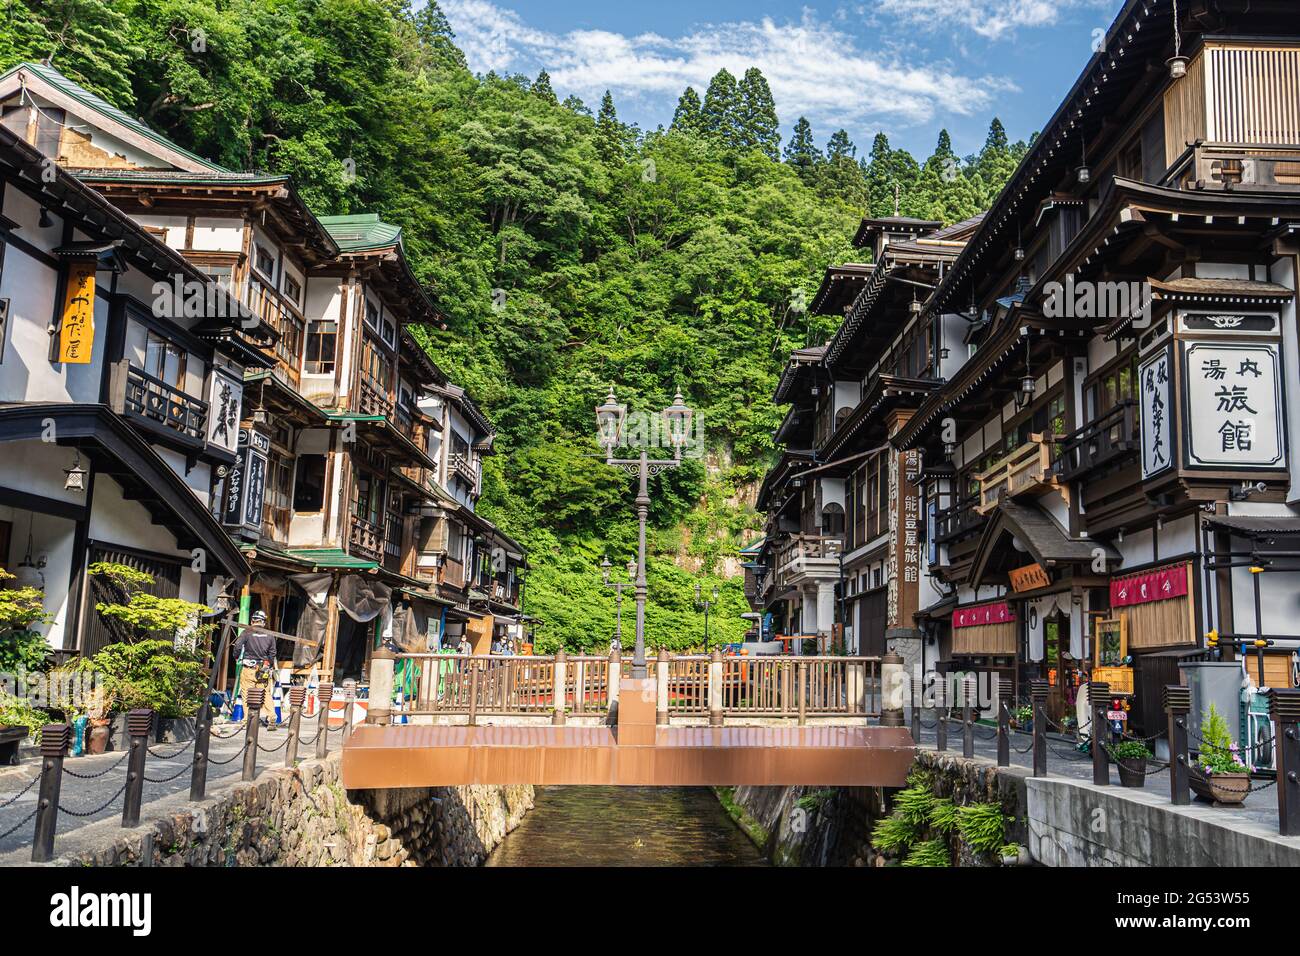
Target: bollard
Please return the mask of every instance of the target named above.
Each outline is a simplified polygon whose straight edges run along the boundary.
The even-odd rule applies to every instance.
[[[948,721],[947,712],[949,703],[947,693],[948,683],[946,679],[935,684],[936,742],[936,751],[944,753],[947,749]]]
[[[46,724],[42,729],[40,747],[42,766],[31,863],[48,862],[52,858],[64,761],[71,741],[71,726],[64,724]]]
[[[475,726],[477,722],[479,692],[481,669],[479,660],[469,660],[470,678],[467,725]]]
[[[369,698],[366,719],[367,724],[387,725],[391,723],[392,711],[392,700],[394,685],[395,655],[388,647],[381,647],[373,652],[369,670]]]
[[[997,688],[996,697],[997,715],[997,766],[1006,767],[1010,765],[1010,730],[1011,708],[1014,698],[1014,683],[1000,674],[996,674]]]
[[[867,704],[864,694],[865,682],[863,678],[864,662],[847,659],[844,666],[845,680],[845,694],[848,713],[854,715],[865,714],[867,710]]]
[[[1048,682],[1042,679],[1034,679],[1029,682],[1033,717],[1033,777],[1043,777],[1047,776],[1047,743],[1046,736],[1047,722],[1045,705],[1048,694]]]
[[[974,717],[972,703],[974,679],[969,673],[963,678],[962,687],[963,750],[963,757],[971,759],[974,755]]]
[[[306,694],[306,688],[301,686],[291,686],[288,691],[290,706],[290,715],[288,731],[288,738],[285,749],[285,768],[292,768],[297,760],[300,737],[301,716]]]
[[[249,781],[255,779],[258,744],[258,735],[260,728],[260,711],[265,699],[266,689],[254,687],[244,691],[246,714],[245,718],[246,738],[242,769],[242,781]]]
[[[353,730],[355,716],[355,703],[357,696],[355,680],[348,678],[343,684],[345,700],[343,738],[345,742]]]
[[[911,720],[911,732],[914,743],[920,743],[922,726],[921,721],[921,711],[923,699],[923,686],[921,677],[913,677],[912,681]]]
[[[796,677],[797,683],[796,691],[798,712],[798,726],[804,726],[806,722],[807,700],[807,662],[800,659],[797,663]]]
[[[656,659],[656,724],[665,726],[669,724],[669,659],[667,651],[662,649],[657,652]]]
[[[575,677],[574,710],[576,715],[583,715],[585,711],[586,681],[587,673],[585,660],[581,657],[574,663]]]
[[[711,654],[708,669],[709,726],[719,727],[723,725],[724,710],[723,705],[723,658],[719,648],[714,648]]]
[[[1108,734],[1109,725],[1106,714],[1110,698],[1109,683],[1091,682],[1088,685],[1092,725],[1091,744],[1093,775],[1093,784],[1107,787],[1110,783],[1109,758],[1105,748],[1105,738]]]
[[[904,727],[903,702],[907,678],[902,657],[890,650],[881,658],[881,680],[882,692],[880,726]]]
[[[1300,836],[1300,689],[1286,688],[1273,688],[1270,692],[1270,715],[1276,726],[1276,763],[1279,819],[1279,834],[1283,836]]]
[[[556,653],[554,658],[553,687],[553,705],[552,724],[556,726],[564,726],[566,719],[566,705],[567,655],[562,647]]]
[[[198,709],[195,726],[194,757],[191,774],[191,782],[189,800],[195,802],[205,799],[209,748],[210,744],[212,720],[212,705],[206,697]]]
[[[611,651],[607,668],[607,691],[608,697],[607,722],[616,726],[621,680],[621,651],[616,648]]]
[[[317,759],[324,759],[328,753],[329,720],[330,704],[333,694],[333,683],[326,682],[320,684],[317,689],[318,709],[318,728],[315,747],[315,755]]]
[[[1190,688],[1180,685],[1166,685],[1163,691],[1163,704],[1167,715],[1168,727],[1167,733],[1170,753],[1170,771],[1171,803],[1175,805],[1189,805],[1191,800],[1189,781],[1188,748],[1188,725],[1187,718],[1191,708],[1191,697]]]
[[[146,760],[150,735],[153,723],[153,711],[148,709],[136,709],[129,712],[127,718],[127,725],[129,737],[129,751],[127,759],[127,786],[125,791],[122,818],[122,827],[134,827],[139,824]]]

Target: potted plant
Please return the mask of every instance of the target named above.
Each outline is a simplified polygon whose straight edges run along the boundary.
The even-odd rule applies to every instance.
[[[1139,788],[1144,786],[1147,769],[1147,761],[1153,759],[1154,755],[1142,742],[1134,740],[1126,740],[1107,748],[1111,758],[1118,767],[1121,786]]]
[[[1033,709],[1031,705],[1026,704],[1016,708],[1011,719],[1011,724],[1014,728],[1022,730],[1026,732],[1032,732],[1033,726]]]
[[[1249,790],[1249,774],[1238,751],[1238,746],[1229,733],[1226,720],[1212,703],[1208,711],[1202,715],[1201,744],[1197,760],[1189,776],[1190,788],[1200,797],[1220,805],[1234,805],[1243,802]]]

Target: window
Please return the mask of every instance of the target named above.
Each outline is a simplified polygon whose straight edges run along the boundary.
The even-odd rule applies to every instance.
[[[1135,399],[1137,382],[1136,353],[1132,353],[1112,367],[1104,371],[1085,386],[1086,408],[1089,420],[1094,420],[1102,416],[1124,401]]]
[[[256,269],[269,279],[274,281],[275,269],[275,258],[266,248],[257,243],[254,248],[254,261]]]
[[[265,490],[264,517],[264,533],[274,540],[281,541],[287,540],[293,477],[293,459],[273,448],[268,456]]]
[[[362,374],[387,396],[391,385],[391,366],[387,359],[380,350],[376,342],[366,335],[363,339]]]
[[[371,473],[357,470],[353,484],[353,493],[352,508],[354,516],[376,526],[380,526],[383,510],[383,492],[382,483]]]
[[[390,320],[385,320],[382,326],[382,330],[381,334],[384,342],[391,347],[395,347],[396,343],[396,328],[394,323]]]
[[[365,301],[365,322],[377,331],[380,324],[380,310],[377,304],[368,297]]]
[[[302,289],[301,285],[297,279],[290,275],[286,274],[283,280],[283,293],[290,302],[297,306],[301,306],[302,294]]]
[[[146,333],[145,373],[176,389],[184,390],[187,354],[184,349],[150,330]]]
[[[293,511],[298,512],[318,512],[323,509],[325,488],[326,460],[324,455],[308,454],[299,456],[293,496]]]
[[[42,107],[36,111],[36,133],[34,145],[41,153],[49,157],[58,159],[61,132],[65,124],[66,116],[64,109],[48,107]]]
[[[318,320],[309,323],[306,336],[306,357],[304,369],[308,374],[332,374],[335,370],[337,343],[337,321]]]

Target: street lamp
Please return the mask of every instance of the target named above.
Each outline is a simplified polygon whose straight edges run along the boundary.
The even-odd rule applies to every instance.
[[[616,628],[612,650],[617,649],[621,651],[621,606],[624,590],[635,586],[636,570],[637,566],[635,560],[629,559],[627,566],[627,581],[612,581],[610,575],[612,565],[606,554],[600,565],[604,584],[614,590],[616,597]]]
[[[679,390],[672,405],[662,411],[662,415],[673,450],[673,459],[650,459],[643,442],[639,457],[634,459],[616,458],[614,454],[624,440],[624,425],[626,406],[618,404],[612,386],[605,402],[595,408],[599,443],[605,448],[606,464],[622,468],[640,479],[635,504],[639,526],[637,565],[635,584],[636,617],[635,622],[635,647],[631,674],[634,679],[645,679],[647,675],[644,639],[644,623],[646,596],[646,528],[649,504],[648,477],[680,465],[682,448],[686,443],[693,412],[685,403]]]
[[[707,656],[709,650],[709,612],[719,599],[719,588],[714,584],[711,594],[711,598],[702,597],[701,584],[697,581],[695,585],[695,598],[697,607],[702,606],[704,611],[705,618],[704,623],[704,652]]]

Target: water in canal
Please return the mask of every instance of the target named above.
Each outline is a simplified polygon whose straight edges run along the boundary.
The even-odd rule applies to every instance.
[[[609,787],[538,787],[534,808],[489,857],[486,866],[761,866],[767,864],[754,845],[730,819],[709,789],[697,788]]]

